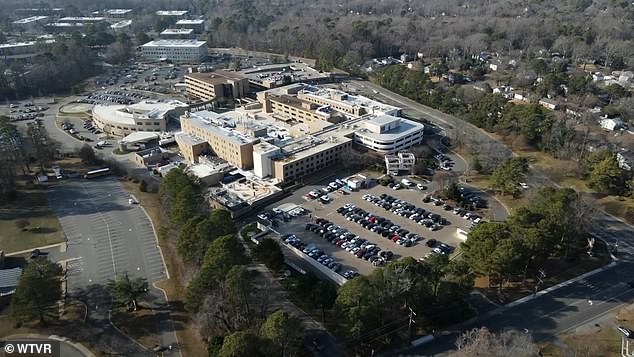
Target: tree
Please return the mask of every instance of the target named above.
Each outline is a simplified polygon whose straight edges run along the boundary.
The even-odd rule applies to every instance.
[[[300,319],[281,310],[278,310],[267,317],[261,327],[261,336],[272,341],[274,345],[278,348],[281,356],[295,356],[297,353],[303,336],[304,328]]]
[[[178,239],[178,252],[186,263],[193,264],[198,266],[202,264],[204,254],[212,241],[218,237],[235,233],[236,230],[229,213],[224,210],[214,210],[208,219],[203,216],[196,216],[187,220],[183,226]]]
[[[86,144],[84,144],[80,149],[78,154],[83,163],[94,163],[96,160],[96,155],[94,150],[90,145]]]
[[[495,357],[505,357],[509,356],[520,357],[531,357],[535,356],[538,350],[537,346],[533,343],[531,334],[523,333],[513,330],[508,330],[502,333],[498,334],[491,333],[487,328],[483,327],[482,328],[469,330],[463,334],[457,339],[456,344],[458,351],[451,354],[452,357],[476,357],[480,356]]]
[[[279,244],[272,239],[267,238],[263,240],[256,246],[255,251],[255,258],[261,261],[270,269],[274,271],[279,271],[283,268],[284,260],[284,255]]]
[[[317,282],[311,285],[312,287],[310,290],[310,300],[314,305],[322,310],[322,321],[326,321],[325,320],[326,309],[331,309],[334,305],[337,298],[337,289],[333,283],[319,279]]]
[[[604,193],[615,195],[620,195],[625,193],[626,187],[626,182],[623,170],[618,166],[618,162],[615,155],[611,155],[593,164],[590,170],[588,178],[588,186],[591,188]]]
[[[129,274],[126,272],[114,279],[109,280],[108,287],[114,301],[121,306],[132,307],[133,311],[137,311],[139,299],[147,295],[149,286],[147,279],[139,277],[140,278],[130,278]]]
[[[147,181],[144,179],[143,178],[140,182],[139,187],[140,192],[147,192]]]
[[[260,347],[261,343],[260,338],[256,335],[247,331],[239,331],[225,337],[221,348],[218,357],[231,357],[254,356],[260,355],[261,351]]]
[[[508,194],[515,195],[519,193],[519,184],[525,180],[525,176],[528,171],[528,162],[525,158],[515,157],[507,160],[497,167],[493,172],[491,176],[491,187],[500,191],[504,194]]]
[[[150,39],[147,34],[143,31],[136,31],[134,35],[135,41],[137,46],[143,45],[144,44],[150,41]]]
[[[60,265],[50,261],[43,257],[38,257],[30,262],[24,270],[20,278],[14,294],[11,300],[11,309],[13,318],[19,323],[38,319],[42,325],[47,317],[57,315],[58,303],[62,296],[61,279],[63,275],[63,271]]]

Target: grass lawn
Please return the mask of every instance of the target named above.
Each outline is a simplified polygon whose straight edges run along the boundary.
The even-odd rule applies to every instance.
[[[190,320],[190,317],[184,307],[186,288],[185,282],[177,278],[183,276],[189,276],[177,254],[176,246],[168,239],[160,239],[159,244],[164,255],[166,266],[171,278],[154,284],[158,287],[165,290],[172,308],[170,312],[175,326],[180,346],[182,347],[184,356],[205,356],[208,354],[205,345]],[[155,227],[160,238],[160,225],[157,223],[162,221],[161,216],[159,197],[157,193],[140,192],[138,183],[134,183],[130,181],[122,180],[121,182],[125,190],[134,195],[147,212]]]
[[[602,208],[608,213],[612,215],[620,218],[624,220],[630,224],[634,224],[634,199],[627,197],[607,196],[602,198],[597,201]]]
[[[45,190],[37,190],[23,190],[19,191],[16,200],[6,205],[0,207],[0,249],[8,253],[25,250],[42,246],[63,242],[64,240],[64,234],[57,218],[48,203]],[[15,223],[22,220],[26,220],[29,224],[26,230],[17,227]]]
[[[162,343],[158,334],[156,321],[152,309],[141,307],[136,311],[128,311],[122,308],[113,310],[111,318],[113,323],[127,335],[131,337],[149,349]]]
[[[478,188],[491,194],[497,199],[512,212],[517,208],[524,206],[527,202],[523,197],[515,198],[509,195],[505,195],[493,194],[490,190],[490,183],[489,176],[479,175],[481,176],[470,176],[469,179],[468,184]]]
[[[539,290],[542,290],[585,273],[609,264],[610,260],[605,244],[601,241],[595,242],[595,257],[584,256],[575,261],[569,262],[558,259],[549,259],[545,261],[533,263],[534,268],[538,266],[543,269],[547,276],[539,286]],[[529,272],[528,277],[524,285],[519,282],[506,283],[499,292],[496,283],[489,287],[489,281],[487,277],[476,278],[475,287],[479,290],[491,300],[497,303],[504,304],[511,302],[534,293],[537,282],[535,278],[538,272]]]

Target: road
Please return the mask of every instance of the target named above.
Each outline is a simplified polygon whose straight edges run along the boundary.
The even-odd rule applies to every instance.
[[[129,196],[115,178],[99,178],[91,180],[65,180],[49,188],[49,200],[67,237],[65,248],[47,250],[48,257],[53,261],[65,262],[67,269],[67,289],[69,296],[85,303],[88,310],[88,321],[97,328],[109,329],[108,312],[110,308],[110,298],[105,288],[108,281],[126,272],[133,277],[147,278],[150,284],[167,278],[167,274],[150,221],[139,206],[129,204]],[[149,299],[157,314],[157,324],[160,330],[163,345],[176,344],[177,340],[164,296],[160,291],[150,288]],[[126,348],[133,348],[129,353],[142,354],[146,353],[128,342]]]

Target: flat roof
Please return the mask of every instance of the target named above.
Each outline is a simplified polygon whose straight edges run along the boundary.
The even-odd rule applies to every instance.
[[[52,23],[48,23],[46,26],[55,27],[83,27],[84,25],[84,23],[79,22],[75,23],[67,22],[56,22]]]
[[[246,78],[238,72],[230,71],[215,71],[213,72],[202,72],[187,73],[186,76],[192,78],[210,83],[216,83],[220,81],[224,82],[224,81],[228,79],[233,80],[238,80]]]
[[[188,11],[186,10],[158,10],[160,11],[156,11],[156,15],[159,16],[182,16],[188,13]]]
[[[190,39],[171,39],[169,40],[163,39],[151,41],[141,46],[144,47],[199,47],[207,45],[205,41],[201,41]]]
[[[124,20],[115,23],[110,26],[113,29],[126,27],[131,25],[132,24],[132,20]]]
[[[107,14],[114,15],[120,15],[127,14],[133,11],[132,9],[109,9],[105,11]]]
[[[160,35],[180,34],[192,34],[194,30],[193,29],[181,28],[168,28],[161,32]]]
[[[105,21],[105,17],[64,17],[59,19],[60,22],[69,22],[67,21],[76,22],[90,22]]]
[[[277,86],[283,84],[284,76],[290,76],[292,82],[312,81],[313,80],[329,78],[330,77],[330,73],[318,71],[304,63],[298,62],[291,62],[293,63],[276,64],[256,66],[251,68],[246,68],[240,71],[241,74],[248,78],[252,82],[260,84],[264,84],[264,82],[273,83]]]
[[[165,102],[161,102],[150,100],[146,100],[135,104],[129,105],[97,105],[93,106],[93,112],[110,121],[130,125],[134,125],[136,119],[164,119],[164,118],[168,111],[178,108],[188,108],[187,104],[176,100],[172,100]]]
[[[400,119],[400,125],[388,131],[380,133],[376,133],[364,128],[360,129],[354,130],[355,135],[383,141],[396,140],[424,129],[424,125],[410,120],[398,117],[394,117],[385,115],[385,117],[389,117],[385,120],[395,121],[390,118]],[[368,122],[376,122],[376,117],[372,118],[367,118],[359,123]]]
[[[33,17],[29,17],[13,21],[13,24],[26,24],[35,22],[49,18],[48,16],[31,16]]]
[[[176,25],[200,25],[204,24],[205,19],[182,19],[178,21],[177,20]]]
[[[190,113],[187,119],[191,120],[193,125],[206,131],[214,132],[216,135],[224,137],[225,139],[238,145],[242,145],[254,142],[257,139],[241,132],[235,129],[238,125],[248,126],[250,124],[246,117],[246,113],[235,112],[235,111],[220,114],[210,111],[198,111],[200,112]]]
[[[120,140],[120,142],[132,144],[133,143],[144,142],[152,140],[157,139],[159,138],[159,134],[155,132],[138,131],[136,132],[131,133]]]
[[[178,140],[185,142],[190,145],[197,145],[202,144],[207,142],[203,139],[198,137],[192,134],[183,132],[180,132],[174,135],[176,136],[174,137],[178,137]]]
[[[366,108],[368,113],[373,114],[382,114],[400,110],[401,108],[390,105],[359,95],[353,95],[349,93],[334,89],[326,88],[322,88],[314,86],[304,86],[301,93],[308,97],[312,96],[323,100],[345,105],[352,107],[357,106]]]

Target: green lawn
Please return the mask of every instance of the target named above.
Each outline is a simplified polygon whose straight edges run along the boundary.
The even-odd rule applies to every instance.
[[[0,207],[0,250],[9,253],[62,242],[64,239],[63,231],[56,216],[48,204],[45,190],[24,190],[19,192],[16,200],[9,204]],[[17,228],[16,222],[21,220],[26,220],[29,224],[26,229]]]

